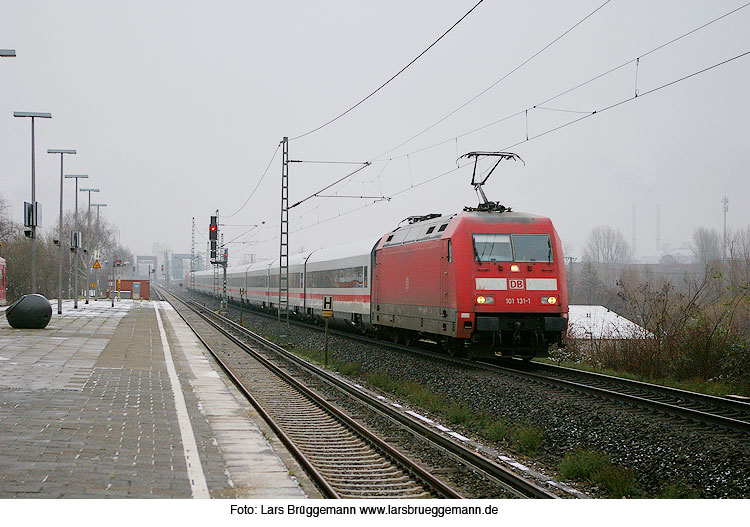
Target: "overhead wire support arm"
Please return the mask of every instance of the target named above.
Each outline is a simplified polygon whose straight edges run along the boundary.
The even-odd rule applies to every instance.
[[[288,207],[290,209],[298,206],[306,201],[315,197],[320,197],[321,193],[329,189],[339,183],[351,177],[372,164],[368,161],[361,164],[362,166],[330,184],[325,187],[317,192],[307,197]]]
[[[338,198],[361,199],[371,199],[385,201],[389,201],[392,199],[387,196],[374,196],[352,195],[343,195],[331,194],[325,195],[321,194],[317,194],[316,197],[323,198]]]

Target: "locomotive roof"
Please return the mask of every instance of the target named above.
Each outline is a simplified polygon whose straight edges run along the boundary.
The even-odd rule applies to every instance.
[[[448,225],[452,222],[458,222],[466,220],[488,223],[535,223],[541,221],[549,221],[548,218],[528,213],[507,211],[502,213],[495,212],[465,211],[460,213],[451,215],[439,215],[422,221],[418,221],[400,226],[385,235],[382,247],[387,247],[435,239],[441,238]]]
[[[505,212],[501,213],[493,212],[486,212],[472,211],[470,212],[464,212],[458,215],[460,217],[470,219],[474,219],[492,223],[532,223],[541,220],[548,220],[548,218],[534,214],[522,212]]]

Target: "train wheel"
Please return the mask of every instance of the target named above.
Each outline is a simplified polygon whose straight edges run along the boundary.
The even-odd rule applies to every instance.
[[[450,358],[457,358],[459,355],[457,344],[454,338],[448,337],[443,344],[444,349]]]
[[[467,347],[469,348],[466,348],[463,355],[466,360],[471,361],[474,359],[474,353],[472,347]]]

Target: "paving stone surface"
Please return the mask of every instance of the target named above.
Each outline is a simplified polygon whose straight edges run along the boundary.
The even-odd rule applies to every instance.
[[[9,327],[4,316],[0,317],[0,498],[40,497],[45,498],[192,498],[180,428],[157,321],[157,304],[162,316],[209,491],[212,497],[306,497],[293,477],[207,359],[191,331],[173,310],[162,303],[124,300],[112,307],[106,302],[94,302],[74,312],[71,301],[64,304],[63,315],[55,314],[45,330],[17,330]]]

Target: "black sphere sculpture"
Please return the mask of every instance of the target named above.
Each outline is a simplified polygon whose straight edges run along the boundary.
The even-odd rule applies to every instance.
[[[25,295],[7,308],[5,312],[8,322],[13,328],[20,329],[42,329],[46,327],[50,321],[52,316],[52,307],[48,299],[42,295],[38,294],[32,294],[30,295]]]

